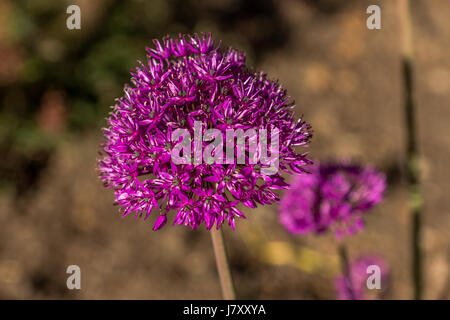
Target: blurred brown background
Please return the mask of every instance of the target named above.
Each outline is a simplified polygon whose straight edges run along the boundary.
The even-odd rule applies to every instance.
[[[388,299],[411,299],[408,199],[402,168],[405,141],[402,100],[399,22],[396,1],[318,0],[207,0],[97,1],[0,0],[0,203],[0,298],[125,299],[208,299],[221,297],[209,235],[203,227],[193,231],[185,227],[167,227],[157,232],[151,231],[152,222],[120,217],[111,190],[105,190],[96,175],[95,160],[109,106],[114,103],[137,60],[145,57],[145,46],[166,34],[211,32],[226,45],[247,50],[248,64],[280,80],[297,103],[297,109],[313,127],[315,134],[310,150],[314,159],[351,158],[374,164],[388,175],[389,185],[385,200],[367,216],[367,229],[349,240],[350,254],[376,253],[386,258],[393,272]],[[425,299],[450,299],[449,247],[450,199],[445,192],[450,189],[449,151],[450,45],[450,3],[445,0],[412,0],[412,9],[415,52],[415,95],[418,107],[419,145],[423,158],[425,281]],[[237,231],[225,230],[238,297],[260,299],[335,299],[333,279],[339,272],[333,235],[292,237],[277,223],[277,206],[246,211],[248,219],[237,222]],[[368,30],[366,8],[371,4],[381,5],[382,30]],[[81,30],[67,30],[66,9],[70,3],[81,7]],[[66,268],[73,264],[81,266],[82,290],[68,290]]]

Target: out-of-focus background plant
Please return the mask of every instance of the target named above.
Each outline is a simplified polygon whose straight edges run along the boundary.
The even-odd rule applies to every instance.
[[[388,184],[384,201],[367,216],[365,232],[350,238],[347,244],[351,256],[373,253],[381,255],[389,264],[390,282],[387,298],[412,298],[410,267],[410,224],[407,192],[403,168],[405,135],[403,114],[400,49],[400,31],[397,8],[393,1],[319,0],[248,1],[238,0],[180,1],[105,0],[49,1],[1,0],[0,5],[0,205],[0,298],[221,298],[208,233],[203,230],[192,231],[182,227],[152,232],[152,222],[121,219],[116,207],[111,206],[113,194],[102,188],[95,171],[95,159],[109,107],[121,93],[137,60],[145,58],[145,46],[151,45],[151,39],[177,33],[210,32],[226,44],[247,51],[249,64],[279,78],[315,131],[311,151],[317,159],[350,158],[373,164],[387,174]],[[411,3],[415,52],[415,88],[424,203],[425,298],[450,298],[449,258],[450,199],[445,193],[450,187],[450,170],[447,165],[450,146],[448,101],[450,97],[450,4],[443,0],[418,0]],[[295,237],[288,234],[278,222],[277,205],[247,212],[248,220],[238,222],[237,231],[225,231],[237,293],[240,298],[315,299],[336,298],[334,279],[340,272],[333,235]],[[382,30],[366,29],[366,7],[378,3],[382,9]],[[72,264],[80,265],[82,275],[82,290],[68,290],[66,286],[66,267]],[[81,7],[81,30],[67,30],[66,9],[72,3]]]

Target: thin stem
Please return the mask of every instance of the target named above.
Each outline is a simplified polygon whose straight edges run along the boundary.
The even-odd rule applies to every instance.
[[[235,293],[232,279],[230,271],[224,242],[222,229],[217,230],[214,228],[210,230],[214,250],[216,262],[217,267],[219,275],[221,285],[223,297],[226,300],[235,300]]]
[[[413,52],[412,29],[409,4],[409,0],[398,0],[398,7],[402,32],[402,39],[403,43],[402,54],[402,69],[404,93],[404,108],[406,124],[407,142],[406,151],[407,153],[405,165],[410,196],[410,205],[412,224],[411,234],[412,240],[412,278],[414,285],[414,298],[418,300],[422,299],[423,285],[422,269],[423,261],[421,250],[421,237],[422,233],[421,222],[421,215],[423,204],[420,188],[419,155],[417,145],[417,131],[415,117],[415,104],[413,92]]]
[[[354,293],[352,280],[351,275],[350,265],[348,255],[347,249],[346,245],[342,242],[340,242],[338,246],[338,251],[341,263],[341,266],[345,281],[348,291],[351,300],[356,300],[355,294]]]

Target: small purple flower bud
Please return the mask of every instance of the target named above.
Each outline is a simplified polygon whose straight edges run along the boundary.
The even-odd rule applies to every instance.
[[[167,220],[167,216],[165,215],[160,215],[155,222],[153,229],[153,231],[156,231],[160,229],[166,224]]]

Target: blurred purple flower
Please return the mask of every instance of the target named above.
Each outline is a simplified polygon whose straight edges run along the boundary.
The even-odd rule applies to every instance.
[[[309,125],[301,119],[294,121],[293,104],[285,91],[277,82],[269,80],[263,73],[252,73],[245,65],[245,54],[233,49],[220,49],[213,41],[210,35],[167,37],[161,42],[154,40],[155,47],[148,49],[147,64],[141,63],[132,73],[132,86],[125,86],[125,96],[117,100],[108,119],[108,127],[104,129],[105,138],[98,167],[100,175],[106,187],[115,189],[115,201],[121,208],[123,217],[134,212],[136,217],[148,218],[153,209],[158,210],[160,215],[155,224],[154,231],[160,228],[167,222],[167,213],[175,211],[174,224],[183,224],[195,228],[204,222],[209,230],[215,224],[218,229],[226,221],[234,229],[236,217],[245,217],[235,206],[240,203],[252,208],[259,204],[268,204],[279,200],[272,190],[288,187],[280,173],[265,176],[260,173],[265,165],[238,164],[236,160],[231,164],[175,164],[171,159],[171,151],[173,147],[172,132],[178,129],[186,129],[194,136],[194,122],[201,121],[203,133],[210,128],[217,128],[224,134],[226,129],[265,129],[269,132],[274,128],[279,129],[279,170],[290,173],[301,173],[305,164],[312,163],[306,157],[308,153],[297,153],[293,147],[300,146],[307,147],[312,134]]]
[[[291,188],[286,193],[281,202],[280,213],[280,222],[291,234],[320,233],[332,229],[339,240],[345,234],[351,235],[363,228],[362,214],[381,201],[386,185],[385,176],[371,167],[362,167],[356,164],[348,163],[317,163],[308,168],[312,174],[299,175],[294,178]]]
[[[385,260],[379,257],[370,255],[371,256],[363,256],[352,261],[350,265],[350,273],[351,281],[348,281],[344,275],[338,276],[335,280],[335,286],[338,297],[341,300],[351,300],[353,295],[354,299],[359,300],[365,300],[369,298],[368,292],[376,293],[371,296],[373,297],[379,297],[388,290],[389,282],[389,277],[390,273],[389,266]],[[371,266],[377,266],[380,271],[380,279],[381,289],[373,289],[369,290],[367,286],[367,280],[374,272],[367,268]],[[352,293],[349,290],[350,288],[349,283],[351,283]]]

